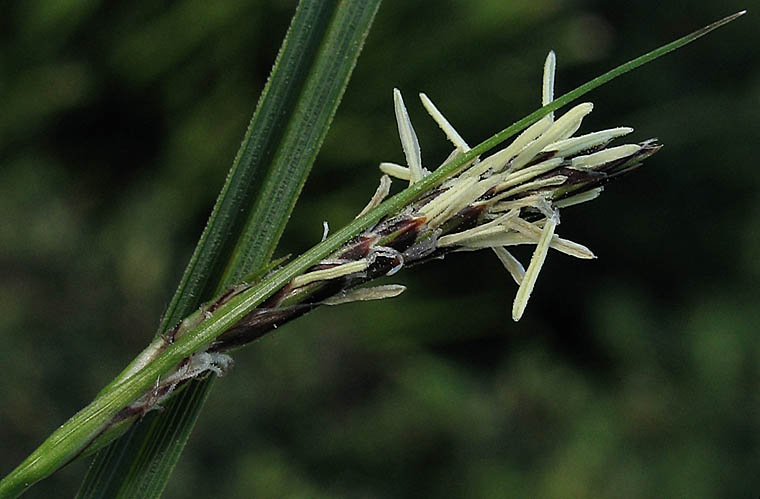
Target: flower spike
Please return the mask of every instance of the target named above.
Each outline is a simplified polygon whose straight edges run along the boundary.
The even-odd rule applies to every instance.
[[[406,289],[401,285],[361,286],[381,276],[392,275],[407,267],[456,252],[491,249],[518,287],[512,306],[512,319],[521,319],[550,249],[581,259],[596,258],[587,247],[556,235],[560,209],[598,198],[605,183],[632,170],[661,147],[655,140],[607,148],[609,142],[632,132],[632,128],[620,127],[573,137],[593,105],[586,103],[575,106],[557,119],[549,114],[523,131],[511,144],[487,157],[463,165],[459,172],[418,200],[384,218],[291,281],[211,343],[206,350],[184,359],[172,373],[157,382],[154,388],[116,415],[108,425],[141,415],[157,406],[181,384],[194,377],[223,374],[233,362],[226,354],[318,306],[390,298],[400,295]],[[384,175],[363,213],[377,206],[389,195],[392,177],[414,184],[429,173],[422,166],[420,147],[399,90],[394,89],[395,114],[407,166],[384,162],[379,165]],[[146,349],[132,369],[139,370],[173,342],[214,315],[217,310],[251,286],[246,282],[233,286],[178,324]],[[420,94],[424,106],[455,147],[447,162],[470,148],[466,142],[426,95]],[[556,57],[550,52],[544,65],[541,100],[544,105],[552,101]],[[533,246],[533,253],[526,269],[509,250],[514,246]],[[276,261],[250,280],[255,280],[272,271],[285,259]],[[323,238],[328,229],[325,221]]]
[[[455,175],[421,198],[395,213],[387,216],[285,286],[266,303],[216,340],[207,351],[224,352],[253,340],[284,321],[307,312],[318,305],[340,303],[355,300],[389,298],[401,293],[398,287],[361,288],[362,284],[384,275],[392,275],[409,266],[462,251],[492,250],[518,287],[512,308],[512,318],[518,321],[522,317],[550,249],[580,259],[597,258],[586,246],[561,237],[557,233],[560,209],[595,199],[609,180],[632,170],[661,146],[654,140],[608,148],[611,141],[632,133],[632,128],[620,127],[574,136],[593,107],[592,103],[581,103],[559,116],[547,115],[526,129],[504,148],[466,165]],[[422,166],[420,146],[400,92],[394,88],[394,108],[406,166],[385,162],[379,164],[383,175],[379,187],[362,213],[376,206],[389,195],[392,177],[414,184],[429,173]],[[448,160],[469,150],[469,145],[425,94],[420,94],[422,104],[455,148]],[[541,102],[545,105],[553,101],[556,57],[551,51],[545,61],[541,89]],[[533,253],[526,269],[511,252],[513,246],[533,246]],[[234,292],[209,305],[215,307],[234,296]]]
[[[395,218],[391,217],[366,232],[363,238],[368,241],[401,238],[406,246],[398,249],[407,264],[457,251],[473,251],[490,247],[519,287],[513,305],[513,320],[521,318],[550,248],[582,260],[596,258],[593,252],[583,245],[562,238],[555,234],[559,219],[559,209],[592,200],[600,195],[603,183],[638,166],[641,161],[661,148],[654,140],[607,148],[609,143],[632,132],[633,128],[621,127],[575,136],[584,118],[593,110],[593,103],[581,103],[557,118],[551,113],[530,126],[509,145],[488,157],[477,160],[430,194]],[[398,124],[408,168],[390,163],[382,163],[380,168],[384,173],[413,183],[425,174],[421,167],[419,147],[399,91],[393,90]],[[425,108],[455,147],[454,154],[469,150],[467,143],[425,94],[421,92],[420,97]],[[544,63],[540,103],[547,105],[553,101],[556,66],[556,56],[551,50]],[[534,251],[527,269],[506,249],[514,245],[534,245]],[[415,227],[401,237],[400,233],[384,234],[387,229],[411,223],[413,218]],[[380,255],[369,241],[365,254]],[[384,242],[383,247],[394,247],[395,242]],[[371,265],[366,274],[373,274]]]

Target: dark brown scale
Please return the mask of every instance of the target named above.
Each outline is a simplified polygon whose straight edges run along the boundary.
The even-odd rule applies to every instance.
[[[577,185],[594,182],[602,178],[606,177],[606,173],[604,172],[588,170],[579,170],[566,167],[562,167],[552,172],[554,175],[558,174],[568,177],[563,185],[567,186],[572,185]]]
[[[379,245],[392,247],[398,251],[402,252],[415,243],[419,233],[419,228],[423,226],[427,221],[426,217],[416,217],[399,221],[384,229],[378,234],[382,236],[378,241]]]
[[[608,163],[602,166],[602,171],[585,171],[568,168],[562,168],[560,173],[569,177],[563,185],[555,189],[555,193],[552,199],[556,201],[581,193],[606,184],[613,180],[629,173],[641,166],[643,160],[660,150],[662,146],[656,139],[649,139],[638,144],[643,148],[632,156]]]
[[[488,207],[485,205],[473,206],[467,206],[449,219],[441,226],[442,234],[447,234],[464,231],[473,228],[479,224],[484,214]]]
[[[354,261],[366,257],[369,253],[371,246],[378,240],[377,236],[360,235],[349,242],[343,251],[339,254],[339,258]]]
[[[610,182],[628,174],[637,169],[643,164],[641,163],[635,163],[628,166],[624,168],[606,175],[602,178],[598,179],[593,182],[589,184],[586,190],[597,187],[602,186]]]
[[[212,352],[219,352],[232,350],[254,341],[282,324],[304,315],[320,305],[322,301],[344,290],[348,285],[348,281],[344,279],[336,279],[329,281],[324,281],[311,284],[313,291],[304,299],[295,305],[278,308],[269,308],[263,304],[242,319],[232,328],[220,336],[216,340],[207,351]],[[279,306],[286,297],[284,293],[274,307]]]
[[[267,299],[261,303],[260,308],[273,308],[277,306],[292,289],[290,282],[282,288]]]
[[[545,152],[540,152],[535,155],[532,160],[531,160],[522,168],[526,168],[542,162],[552,158],[557,155],[557,151],[547,151]]]
[[[390,218],[381,222],[372,232],[382,238],[404,230],[411,224],[419,224],[419,219],[423,217],[412,217],[410,214],[401,216]]]
[[[212,303],[207,307],[207,312],[212,313],[219,309],[223,305],[226,303],[233,297],[241,291],[241,286],[231,286],[219,297]]]

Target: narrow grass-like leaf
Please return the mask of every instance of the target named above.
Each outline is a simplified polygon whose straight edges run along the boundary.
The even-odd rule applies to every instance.
[[[333,252],[350,239],[386,215],[397,211],[464,167],[468,162],[516,134],[550,112],[564,106],[595,88],[631,70],[689,43],[740,16],[741,12],[710,25],[620,66],[596,78],[534,112],[483,142],[464,155],[442,167],[362,216],[258,283],[230,300],[215,311],[214,315],[183,335],[147,366],[120,384],[111,386],[92,402],[60,427],[12,472],[0,482],[0,496],[13,496],[21,493],[33,483],[54,471],[86,444],[94,433],[122,408],[151,388],[157,378],[164,375],[184,358],[198,351],[234,325],[257,306],[291,280]]]
[[[178,289],[162,322],[163,332],[200,304],[199,298],[207,298],[266,264],[271,257],[321,144],[347,83],[380,1],[353,0],[341,3],[308,0],[300,3],[224,188]],[[109,497],[124,496],[155,497],[160,495],[187,441],[215,378],[213,376],[189,384],[169,402],[161,413],[150,414],[126,435],[96,456],[77,497]],[[222,240],[224,234],[241,234],[233,244]],[[249,214],[244,227],[240,229],[239,213]],[[223,276],[217,261],[228,258]],[[252,198],[252,189],[257,189],[253,203],[243,201]]]

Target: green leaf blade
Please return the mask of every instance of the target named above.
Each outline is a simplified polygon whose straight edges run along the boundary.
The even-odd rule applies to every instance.
[[[251,270],[266,264],[270,259],[319,150],[344,92],[373,18],[379,6],[380,0],[340,2],[324,42],[320,48],[313,70],[306,83],[300,100],[270,167],[270,174],[262,188],[258,201],[249,216],[241,239],[233,254],[223,280],[227,284],[238,282]]]
[[[380,1],[354,1],[347,2],[304,1],[300,3],[236,158],[222,193],[175,296],[162,320],[161,331],[166,330],[199,305],[198,294],[208,298],[251,272],[266,265],[273,253],[311,168],[345,88]],[[119,452],[107,448],[95,461],[82,486],[78,497],[158,497],[165,487],[169,477],[181,454],[210,391],[214,378],[192,382],[168,402],[163,412],[150,414],[130,434],[131,439],[113,445],[123,447]],[[240,205],[247,206],[248,219],[243,224],[230,218],[241,212]],[[251,197],[245,186],[257,186],[254,203],[241,203],[240,198]],[[224,232],[241,234],[233,244],[219,240]],[[230,254],[222,278],[219,255]]]

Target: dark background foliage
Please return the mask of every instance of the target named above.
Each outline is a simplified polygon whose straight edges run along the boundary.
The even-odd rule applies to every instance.
[[[760,221],[757,146],[760,135],[759,16],[750,15],[687,48],[592,93],[596,106],[583,131],[630,124],[638,141],[657,135],[667,146],[634,175],[612,185],[598,201],[564,211],[560,234],[589,245],[600,258],[590,263],[551,253],[523,321],[515,325],[508,317],[515,286],[489,252],[462,254],[396,275],[410,290],[395,300],[322,309],[237,353],[235,369],[215,388],[165,497],[749,497],[760,491],[760,306]],[[0,22],[0,284],[0,473],[6,474],[50,432],[82,406],[148,342],[195,243],[236,150],[295,6],[292,0],[163,1],[31,0],[6,3]],[[391,88],[404,90],[428,166],[445,158],[449,146],[413,96],[425,90],[472,145],[537,107],[542,60],[549,48],[558,51],[558,94],[610,67],[748,5],[740,2],[600,2],[564,0],[387,2],[381,8],[353,78],[278,253],[301,252],[320,239],[323,219],[336,228],[350,220],[375,190],[379,160],[402,161],[392,110]],[[28,497],[71,496],[88,464],[83,459],[33,488]]]

